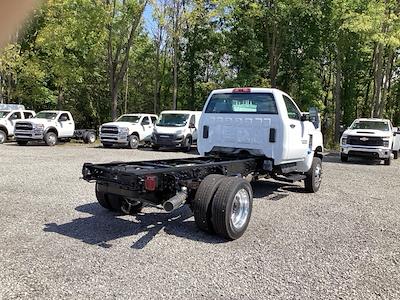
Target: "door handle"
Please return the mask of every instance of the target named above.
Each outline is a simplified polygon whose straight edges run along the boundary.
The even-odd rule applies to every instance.
[[[295,124],[291,124],[290,126],[291,128],[295,128],[296,125]]]

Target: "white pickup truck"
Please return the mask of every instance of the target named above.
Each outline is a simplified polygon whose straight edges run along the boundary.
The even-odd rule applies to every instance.
[[[9,104],[0,104],[0,144],[5,142],[14,136],[15,125],[17,121],[31,118],[35,116],[35,112],[31,110],[25,110],[25,107],[23,105]]]
[[[141,142],[150,143],[151,137],[153,132],[154,126],[158,119],[157,115],[151,114],[126,114],[121,116],[114,122],[102,124],[100,128],[100,138],[101,142],[106,149],[115,145],[119,145],[126,146],[132,149],[137,149]]]
[[[96,131],[88,129],[75,130],[75,123],[71,113],[67,111],[40,111],[35,117],[28,120],[20,121],[16,122],[15,129],[15,136],[16,140],[19,145],[26,145],[30,141],[44,141],[48,146],[52,146],[56,145],[58,141],[68,141],[71,139],[82,139],[86,143],[94,143],[96,139]]]
[[[100,164],[85,163],[82,170],[83,178],[88,181],[96,181],[95,193],[99,204],[106,209],[131,214],[137,213],[145,206],[163,207],[167,211],[172,211],[187,203],[192,210],[195,221],[199,228],[231,240],[239,238],[246,230],[250,220],[253,205],[253,190],[248,180],[269,177],[286,182],[304,181],[306,191],[313,193],[319,190],[322,178],[323,143],[317,110],[311,110],[308,116],[302,113],[292,99],[285,93],[277,89],[255,88],[237,88],[213,91],[206,102],[200,119],[198,149],[202,157],[140,161]]]
[[[391,165],[392,151],[395,133],[390,120],[387,119],[361,118],[355,120],[349,128],[343,133],[340,141],[341,155],[341,162],[347,162],[350,157],[364,157],[374,159],[384,160],[385,165]]]

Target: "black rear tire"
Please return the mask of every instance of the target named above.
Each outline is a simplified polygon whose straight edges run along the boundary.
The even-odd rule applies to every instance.
[[[103,192],[98,191],[97,182],[96,184],[96,188],[95,193],[96,191],[96,196],[97,200],[102,207],[109,210],[112,210],[112,208],[109,202],[108,201],[107,194]]]
[[[17,144],[20,146],[24,146],[28,144],[28,141],[19,141],[21,140],[17,141]]]
[[[393,151],[393,153],[394,159],[398,159],[399,152],[397,151]]]
[[[385,165],[391,165],[391,159],[392,161],[391,156],[388,157],[390,158],[385,159],[384,162]]]
[[[153,145],[151,146],[153,150],[158,151],[160,148],[161,147],[157,145]]]
[[[247,229],[251,216],[253,200],[253,193],[250,185],[245,179],[234,177],[225,177],[220,184],[220,185],[216,192],[212,202],[211,217],[213,228],[217,234],[229,240],[235,240],[242,236]],[[231,217],[238,213],[238,223]]]
[[[201,230],[208,232],[214,232],[212,225],[211,218],[211,206],[212,200],[217,190],[225,176],[217,174],[209,175],[203,179],[198,188],[194,199],[191,206],[194,214],[194,218],[197,225]]]
[[[318,191],[320,187],[322,178],[322,161],[319,157],[315,157],[314,156],[312,165],[310,169],[306,174],[306,179],[304,180],[305,186],[305,190],[310,193],[314,193]]]
[[[100,205],[105,209],[119,213],[128,214],[134,214],[138,213],[142,210],[143,206],[143,204],[139,202],[137,204],[133,204],[129,205],[127,201],[125,201],[123,197],[117,195],[104,193],[105,192],[99,192],[97,189],[97,183],[96,185],[96,197]]]
[[[93,144],[96,140],[96,136],[94,132],[88,132],[84,134],[83,139],[84,143],[87,144]]]
[[[341,153],[340,156],[341,161],[344,162],[348,162],[348,155],[346,154]]]

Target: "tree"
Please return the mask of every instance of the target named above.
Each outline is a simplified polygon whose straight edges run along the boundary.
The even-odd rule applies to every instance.
[[[108,43],[107,49],[110,95],[111,93],[111,116],[114,121],[117,117],[118,100],[119,90],[128,66],[129,55],[138,34],[138,28],[145,8],[148,2],[140,0],[136,1],[132,0],[121,1],[113,0],[106,0],[107,9],[108,9],[110,17],[107,25],[108,31]]]

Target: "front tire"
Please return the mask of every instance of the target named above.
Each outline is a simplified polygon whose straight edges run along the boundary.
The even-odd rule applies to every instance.
[[[322,161],[319,157],[315,157],[314,156],[312,165],[310,169],[306,174],[306,178],[304,181],[305,185],[305,189],[307,192],[314,193],[318,191],[320,187],[322,179]]]
[[[397,151],[393,151],[393,153],[394,159],[398,159],[399,152]]]
[[[182,151],[186,152],[190,152],[192,144],[192,139],[191,137],[187,137],[184,141],[182,148]]]
[[[160,148],[160,146],[156,145],[152,145],[151,148],[152,146],[152,150],[158,151]]]
[[[225,177],[222,181],[212,201],[211,216],[212,225],[217,234],[229,240],[234,240],[240,238],[247,229],[251,216],[253,200],[253,193],[250,185],[245,179],[234,177]]]
[[[46,145],[51,146],[55,146],[57,143],[58,139],[57,135],[53,132],[50,132],[46,133],[44,137],[44,142],[45,140]]]
[[[344,162],[348,162],[348,155],[346,154],[341,153],[340,156],[341,161]]]
[[[129,136],[128,141],[128,147],[131,149],[137,149],[139,145],[140,141],[138,136],[136,134],[132,134],[134,135]]]
[[[200,229],[206,232],[214,232],[212,225],[211,218],[211,206],[212,200],[223,179],[227,177],[217,174],[213,174],[209,175],[203,179],[198,188],[194,199],[192,203],[192,209],[194,214],[194,218],[197,225]]]
[[[391,165],[391,159],[392,161],[391,156],[390,154],[389,158],[385,159],[384,162],[385,165]]]
[[[7,137],[6,133],[2,130],[0,130],[0,144],[3,144],[5,141],[6,143]]]

